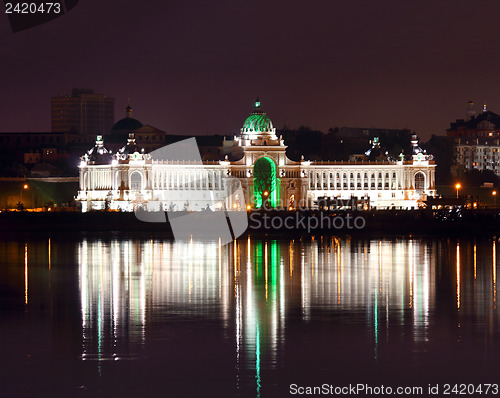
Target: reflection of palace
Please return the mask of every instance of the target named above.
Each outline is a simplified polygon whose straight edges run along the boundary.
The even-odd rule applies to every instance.
[[[413,324],[415,339],[425,338],[429,314],[435,303],[435,262],[431,257],[429,247],[417,241],[369,241],[353,244],[332,238],[317,242],[290,242],[241,240],[226,246],[193,242],[177,243],[145,241],[83,241],[79,247],[81,301],[83,340],[82,349],[84,359],[116,359],[139,354],[138,350],[146,343],[149,324],[163,321],[166,313],[171,317],[214,316],[224,320],[225,326],[235,330],[236,362],[244,368],[262,361],[275,363],[277,352],[285,340],[286,315],[289,310],[300,310],[304,319],[308,319],[312,311],[328,309],[332,311],[367,311],[371,327],[377,340],[378,321],[390,311],[401,317],[403,322]],[[412,309],[412,320],[404,319],[406,310]]]
[[[239,209],[246,203],[258,208],[262,206],[294,208],[300,205],[310,207],[321,197],[335,198],[344,200],[354,198],[366,200],[375,208],[399,207],[408,208],[417,207],[428,195],[435,196],[435,165],[429,155],[419,147],[417,137],[413,135],[412,144],[413,152],[408,160],[401,154],[398,159],[390,159],[380,151],[378,140],[374,140],[373,147],[367,152],[364,160],[348,162],[291,161],[285,154],[286,147],[283,139],[276,136],[276,130],[267,114],[263,112],[257,100],[254,110],[244,123],[239,135],[232,141],[225,141],[224,145],[238,160],[234,161],[200,162],[185,160],[155,160],[137,145],[135,135],[131,133],[127,144],[113,156],[105,147],[101,137],[97,139],[96,146],[83,156],[80,168],[80,190],[77,200],[81,202],[83,211],[108,208],[130,211],[138,204],[150,210],[202,210],[212,204],[209,199],[219,202],[225,201],[226,208]],[[227,177],[237,179],[241,182],[244,198],[234,194],[236,186]]]

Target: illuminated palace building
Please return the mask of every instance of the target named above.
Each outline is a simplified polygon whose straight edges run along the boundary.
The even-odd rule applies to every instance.
[[[245,206],[258,207],[316,207],[319,198],[349,200],[356,198],[373,208],[417,208],[427,197],[435,195],[435,165],[431,157],[420,148],[416,135],[412,140],[412,155],[405,158],[402,154],[395,160],[382,155],[377,138],[373,140],[373,147],[362,157],[354,161],[342,161],[330,162],[302,160],[294,161],[285,156],[286,146],[282,137],[278,137],[270,119],[257,101],[254,110],[245,121],[239,133],[233,140],[224,142],[224,149],[231,151],[233,160],[207,161],[188,159],[184,160],[156,157],[137,146],[134,135],[130,134],[127,144],[115,154],[110,153],[104,146],[102,138],[98,137],[96,145],[83,156],[80,168],[80,190],[77,199],[82,205],[82,211],[109,209],[132,211],[139,205],[149,211],[168,210],[183,210],[200,211],[207,208],[244,210]],[[370,155],[370,151],[381,153],[376,160]]]

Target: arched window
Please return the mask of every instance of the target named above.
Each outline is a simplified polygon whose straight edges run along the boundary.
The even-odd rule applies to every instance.
[[[421,172],[417,172],[415,175],[414,187],[415,187],[416,192],[421,193],[424,191],[425,185],[425,175]]]
[[[130,181],[130,189],[134,191],[138,191],[142,190],[142,175],[140,172],[136,171],[135,171],[131,174]]]

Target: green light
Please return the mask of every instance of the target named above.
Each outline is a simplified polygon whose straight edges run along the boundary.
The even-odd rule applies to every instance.
[[[260,107],[261,103],[260,101],[256,101],[255,103],[255,107],[258,108]]]
[[[279,255],[277,242],[276,241],[272,241],[270,245],[270,255],[269,262],[271,270],[271,286],[273,287],[273,291],[275,292],[278,281],[278,277],[277,273],[280,256]]]
[[[261,241],[257,241],[254,245],[253,256],[255,266],[255,270],[256,280],[258,280],[262,277],[263,251],[262,243]]]
[[[277,177],[277,168],[274,162],[269,157],[264,157],[257,160],[254,165],[254,201],[255,207],[260,208],[267,203],[267,207],[276,208],[279,204],[280,181]]]
[[[243,131],[258,132],[266,132],[272,130],[273,127],[270,118],[264,113],[256,113],[249,116],[245,121],[243,127]]]

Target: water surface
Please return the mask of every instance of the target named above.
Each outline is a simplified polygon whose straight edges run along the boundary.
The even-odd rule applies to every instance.
[[[426,386],[438,383],[498,383],[500,326],[497,305],[497,238],[480,239],[421,238],[359,239],[323,237],[289,240],[245,239],[223,246],[216,243],[176,242],[151,239],[56,238],[4,241],[0,243],[0,367],[0,397],[136,397],[289,397],[290,385],[310,386],[358,383],[395,386]]]

